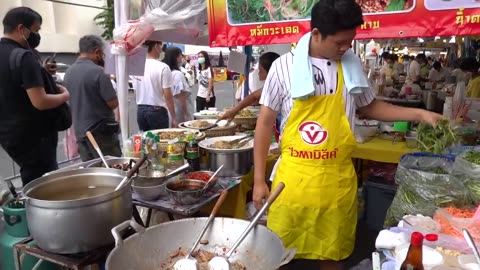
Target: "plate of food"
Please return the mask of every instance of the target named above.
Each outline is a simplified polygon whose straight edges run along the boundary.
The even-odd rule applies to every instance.
[[[212,126],[216,124],[218,126],[213,128],[212,129],[212,130],[230,128],[235,126],[235,123],[229,122],[226,120],[222,120],[217,122],[217,120],[211,119],[204,119],[200,120],[195,120],[182,123],[179,125],[182,127],[193,129],[204,129]]]
[[[258,116],[259,110],[257,109],[251,108],[253,107],[249,107],[242,110],[238,113],[236,114],[235,118],[257,118]]]
[[[167,129],[161,129],[148,131],[155,135],[159,135],[160,137],[160,141],[162,142],[166,142],[175,139],[179,138],[177,139],[184,141],[188,141],[192,136],[198,141],[199,141],[205,138],[206,134],[203,132],[198,132],[200,131],[194,129],[174,128],[171,128]],[[145,132],[144,134],[144,135],[148,132]]]
[[[199,142],[199,146],[211,152],[216,153],[228,153],[241,152],[253,149],[254,143],[253,138],[251,138],[238,144],[232,144],[232,140],[233,141],[246,137],[241,135],[235,136],[224,136],[206,139],[201,142]]]
[[[194,113],[193,115],[195,118],[196,119],[217,119],[220,113],[219,111],[203,110],[202,111]]]

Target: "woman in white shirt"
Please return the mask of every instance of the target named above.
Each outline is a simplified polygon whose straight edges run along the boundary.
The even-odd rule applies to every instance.
[[[169,66],[172,72],[173,84],[172,89],[172,94],[174,97],[174,104],[177,123],[180,123],[191,120],[191,113],[194,113],[188,107],[188,99],[192,99],[190,98],[191,93],[184,74],[180,71],[180,67],[183,61],[183,55],[181,49],[175,47],[171,47],[167,49],[163,62]]]
[[[198,75],[198,83],[199,83],[197,96],[196,99],[196,108],[197,112],[208,109],[210,107],[215,107],[215,101],[216,99],[214,93],[214,88],[213,71],[210,62],[209,56],[207,52],[202,51],[198,53],[198,60],[199,66]]]

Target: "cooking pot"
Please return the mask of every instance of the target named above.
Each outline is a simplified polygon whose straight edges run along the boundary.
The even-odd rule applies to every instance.
[[[235,177],[244,175],[250,172],[253,162],[253,140],[248,142],[245,146],[238,149],[219,149],[209,147],[217,141],[230,141],[244,137],[241,135],[239,136],[227,136],[211,138],[199,142],[199,146],[207,152],[209,165],[209,170],[215,171],[222,165],[224,165],[223,169],[218,173],[218,177]]]
[[[35,180],[24,187],[23,191],[26,198],[25,204],[29,231],[39,247],[46,251],[63,254],[70,254],[86,252],[111,244],[115,241],[110,234],[111,228],[132,218],[132,194],[130,185],[126,185],[117,191],[113,191],[124,177],[124,173],[117,169],[97,168],[87,168],[53,173]]]
[[[111,230],[116,240],[116,246],[108,256],[106,263],[106,270],[164,270],[168,269],[177,258],[171,259],[172,252],[180,249],[187,253],[200,233],[208,218],[190,218],[164,223],[145,229],[133,221],[127,221]],[[257,225],[241,244],[229,260],[233,262],[238,261],[249,269],[274,270],[291,261],[295,254],[295,249],[285,249],[281,240],[277,235],[262,225]],[[206,232],[203,238],[209,241],[207,245],[201,245],[198,249],[220,254],[224,254],[234,243],[248,225],[249,221],[229,218],[216,218]],[[123,241],[119,232],[129,226],[133,227],[138,232]]]

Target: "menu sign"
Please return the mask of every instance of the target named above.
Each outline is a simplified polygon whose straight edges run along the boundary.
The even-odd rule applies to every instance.
[[[211,47],[226,46],[290,43],[296,42],[302,35],[310,30],[310,12],[317,0],[208,0],[208,16],[210,43]],[[480,34],[480,0],[392,0],[388,1],[376,0],[355,0],[363,9],[365,23],[358,28],[357,39],[425,37],[463,35],[475,35]]]

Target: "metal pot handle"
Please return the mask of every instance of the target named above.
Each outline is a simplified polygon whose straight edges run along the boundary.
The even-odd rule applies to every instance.
[[[132,227],[137,233],[141,234],[145,232],[145,228],[140,225],[133,220],[127,220],[116,226],[111,230],[111,232],[115,240],[115,246],[117,247],[122,245],[124,240],[120,234],[121,232],[129,227]]]
[[[296,254],[296,249],[294,248],[290,249],[286,249],[282,257],[282,261],[281,262],[278,266],[277,268],[281,268],[280,267],[287,264],[291,262],[291,261],[294,257]]]

